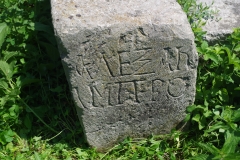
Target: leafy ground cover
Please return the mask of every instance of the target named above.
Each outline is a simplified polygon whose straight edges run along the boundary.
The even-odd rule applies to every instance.
[[[57,159],[115,159],[148,159],[197,159],[202,160],[213,159],[236,160],[240,159],[240,131],[239,127],[240,123],[240,72],[240,29],[235,29],[233,34],[222,40],[210,45],[203,38],[205,33],[201,28],[205,23],[206,19],[213,18],[214,13],[210,11],[208,7],[197,3],[193,0],[178,0],[188,17],[196,38],[196,44],[199,55],[199,61],[196,98],[195,104],[187,108],[187,114],[184,125],[186,129],[174,129],[169,135],[153,136],[146,139],[134,139],[128,138],[105,153],[98,153],[93,149],[88,148],[84,140],[81,127],[73,104],[59,56],[51,22],[50,0],[2,0],[0,4],[0,119],[0,159],[7,159],[25,160],[34,159],[38,160]]]

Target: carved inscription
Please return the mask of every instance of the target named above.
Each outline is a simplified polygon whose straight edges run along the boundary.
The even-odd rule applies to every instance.
[[[138,103],[146,103],[154,101],[161,101],[161,95],[168,95],[169,97],[176,98],[181,97],[185,91],[186,83],[183,76],[177,76],[167,79],[161,78],[171,73],[179,73],[188,71],[190,62],[188,52],[183,45],[179,45],[171,46],[171,44],[162,47],[161,49],[153,48],[146,33],[145,34],[141,28],[136,31],[129,32],[121,35],[118,40],[111,42],[110,47],[105,43],[101,43],[101,51],[90,49],[95,47],[88,44],[88,49],[83,56],[83,66],[87,72],[90,78],[89,85],[90,90],[91,90],[93,106],[97,107],[112,106],[120,105],[128,102],[137,104]],[[100,76],[101,81],[98,81]]]
[[[150,81],[138,81],[136,82],[137,102],[141,103],[139,102],[147,102],[152,101],[152,88],[153,90],[152,82]]]
[[[120,96],[119,100],[119,104],[123,104],[125,101],[129,100],[133,102],[136,102],[136,91],[134,82],[127,82],[123,83],[120,83],[120,89],[119,98]]]
[[[91,89],[93,97],[93,106],[104,106],[109,105],[114,106],[119,104],[123,104],[126,102],[140,103],[144,103],[152,101],[160,101],[160,99],[158,99],[162,96],[160,95],[167,94],[172,97],[180,97],[184,94],[186,84],[185,84],[184,80],[180,78],[177,78],[166,82],[156,79],[158,80],[148,81],[149,80],[143,81],[125,82],[121,82],[113,84],[107,84],[106,87],[101,90],[97,90],[97,88],[95,87],[91,87]]]
[[[152,87],[153,89],[152,99],[153,98],[152,100],[155,101],[159,101],[160,100],[159,97],[160,99],[159,93],[161,96],[162,91],[163,93],[162,87],[163,89],[163,82],[160,80],[155,80],[153,83]]]
[[[165,49],[164,47],[163,52],[166,57],[166,61],[164,58],[166,65],[167,63],[170,71],[184,70],[188,70],[188,55],[186,53],[182,52],[180,52],[181,47],[179,50],[177,47],[171,47],[173,48],[168,47],[166,48]]]
[[[150,67],[148,66],[152,64],[152,58],[154,57],[151,57],[152,50],[150,49],[146,50],[142,50],[129,52],[124,52],[120,53],[120,57],[121,73],[122,77],[124,75],[138,75],[145,74],[154,73],[154,71],[152,67]]]
[[[182,79],[178,78],[174,79],[169,82],[168,89],[168,93],[173,97],[178,97],[182,95],[185,90],[185,83]]]

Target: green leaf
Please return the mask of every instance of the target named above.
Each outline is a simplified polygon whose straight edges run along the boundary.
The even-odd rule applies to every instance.
[[[16,51],[12,52],[5,52],[4,55],[3,60],[7,62],[10,58],[14,57],[19,55],[20,54]]]
[[[26,34],[26,26],[22,26],[18,28],[18,33],[22,34]]]
[[[34,18],[34,16],[35,12],[33,11],[29,14],[29,18]]]
[[[202,45],[201,43],[201,49],[204,51],[206,51],[208,47],[208,43],[206,41],[203,41]]]
[[[32,125],[32,121],[29,115],[30,114],[27,114],[24,119],[24,125],[29,129],[31,129]]]
[[[21,88],[27,85],[34,83],[40,82],[42,80],[38,79],[35,79],[26,77],[26,78],[20,76],[20,77],[17,78],[16,83],[19,88]]]
[[[0,60],[0,69],[4,74],[7,80],[10,80],[12,78],[13,74],[13,67],[11,65],[4,61]]]
[[[218,115],[220,115],[220,111],[217,109],[213,109],[213,111],[214,115],[220,116]]]
[[[8,33],[8,27],[6,23],[0,23],[0,49]]]
[[[5,81],[0,79],[0,88],[3,89],[7,90],[8,89],[8,85]]]
[[[52,89],[50,89],[50,91],[58,93],[62,92],[63,90],[61,86],[57,86],[56,88]]]
[[[9,99],[9,96],[7,95],[3,97],[0,97],[0,108],[4,106]]]
[[[215,46],[214,48],[216,53],[219,54],[223,54],[225,52],[221,50],[223,49],[219,46]]]
[[[26,156],[25,158],[25,155],[20,152],[19,154],[18,152],[15,158],[15,160],[25,160]],[[20,150],[23,152],[24,149]],[[10,158],[9,160],[11,160]]]
[[[228,130],[229,129],[228,125],[224,124],[226,123],[220,122],[218,122],[212,126],[208,127],[210,128],[204,131],[207,133],[209,133],[215,130],[220,129]]]
[[[34,156],[35,160],[41,160],[41,159],[40,155],[36,152],[34,152]]]
[[[205,117],[201,117],[200,114],[197,114],[193,116],[192,120],[197,122],[198,124],[199,130],[203,129],[205,126],[206,121]]]
[[[229,65],[230,64],[236,64],[234,65],[238,66],[240,65],[236,63],[238,62],[235,62],[236,55],[234,54],[232,54],[231,50],[229,48],[225,47],[223,47],[223,48],[226,52],[228,56]]]
[[[233,122],[239,122],[240,120],[240,109],[236,110],[234,110],[233,116],[231,118]]]
[[[200,147],[206,151],[214,155],[218,155],[220,152],[220,150],[211,144],[198,143],[199,147]]]
[[[232,83],[234,83],[234,80],[232,79],[232,75],[223,74],[223,76],[222,76],[226,82],[227,84]]]
[[[234,49],[234,51],[239,52],[240,50],[240,44],[238,44]]]
[[[201,111],[205,110],[206,107],[203,105],[199,105],[195,106],[197,105],[191,105],[193,106],[188,106],[187,108],[187,112],[191,113],[195,110],[203,110]]]
[[[226,88],[224,88],[218,92],[219,94],[219,99],[224,102],[228,102],[229,100],[228,92]]]
[[[197,121],[195,122],[200,122],[200,114],[197,114],[193,116],[192,120]]]
[[[5,140],[8,144],[8,142],[12,142],[13,141],[13,137],[11,136],[5,135]]]
[[[232,122],[231,121],[233,110],[229,107],[225,107],[225,109],[223,111],[221,115],[224,120],[228,122]]]
[[[36,22],[34,25],[36,31],[43,31],[49,34],[50,35],[54,34],[53,33],[50,26],[43,24],[39,22]]]
[[[189,160],[208,160],[212,158],[213,156],[208,155],[204,154],[200,154],[196,156],[190,158]]]
[[[208,110],[206,110],[203,115],[207,118],[212,116],[212,111]]]
[[[34,136],[33,139],[35,142],[39,141],[43,138],[41,136],[37,137],[38,136]]]
[[[192,106],[188,106],[186,110],[188,110],[186,111],[190,113],[196,109],[196,105],[190,105]]]
[[[15,44],[15,39],[13,38],[8,38],[7,37],[6,42],[9,42],[13,47]]]
[[[225,138],[225,142],[221,151],[223,152],[221,153],[227,154],[231,153],[235,153],[236,148],[239,142],[239,138],[234,135],[234,132],[230,132],[229,129],[226,133]]]
[[[214,63],[219,64],[219,63],[221,60],[219,56],[214,52],[209,52],[205,54],[204,53],[204,58],[205,60],[209,60],[209,59],[213,61]]]
[[[26,63],[24,58],[21,58],[20,60],[21,64],[25,64]]]
[[[231,153],[223,156],[223,160],[239,160],[240,158],[240,153]]]
[[[17,88],[9,89],[10,90],[8,94],[9,96],[14,97],[20,94],[21,93],[19,88],[15,87]]]
[[[81,148],[76,148],[76,151],[79,157],[79,158],[84,159],[88,159],[89,156],[87,152],[82,150]]]
[[[184,122],[186,122],[190,120],[191,118],[191,114],[187,114],[185,117]]]
[[[236,87],[236,88],[233,89],[235,90],[240,90],[240,87]]]
[[[0,142],[4,145],[7,143],[11,142],[12,140],[13,142],[13,138],[15,134],[12,130],[6,130],[0,133]]]
[[[15,105],[11,105],[13,106],[9,108],[9,112],[12,117],[17,117],[17,115],[19,112],[19,106],[14,104]]]

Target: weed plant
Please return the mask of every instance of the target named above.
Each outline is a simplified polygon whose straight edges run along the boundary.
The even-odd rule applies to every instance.
[[[0,158],[1,159],[7,155],[12,156],[12,150],[16,150],[16,147],[6,149],[6,146],[14,146],[21,147],[16,151],[24,150],[28,150],[29,140],[42,138],[49,141],[52,137],[51,143],[68,141],[68,145],[75,145],[76,142],[83,144],[82,131],[75,112],[64,73],[56,44],[51,20],[50,1],[48,0],[41,1],[35,0],[4,0],[0,2],[0,54],[1,52],[0,66],[0,149],[4,151]],[[23,141],[25,145],[22,145]]]
[[[0,159],[4,160],[55,159],[122,159],[143,160],[172,159],[194,159],[205,160],[212,159],[235,160],[240,159],[240,131],[239,127],[240,117],[240,103],[239,99],[240,93],[240,29],[235,29],[232,35],[223,40],[210,45],[203,39],[206,33],[201,29],[205,24],[206,19],[213,18],[214,13],[206,6],[202,4],[197,4],[195,0],[177,0],[186,13],[196,38],[195,40],[199,57],[196,99],[195,104],[187,108],[187,114],[185,122],[187,130],[178,129],[167,135],[157,136],[153,135],[147,139],[134,139],[128,138],[105,153],[98,153],[93,149],[88,148],[84,141],[81,127],[78,120],[61,62],[54,35],[51,21],[50,0],[2,0],[0,4]]]

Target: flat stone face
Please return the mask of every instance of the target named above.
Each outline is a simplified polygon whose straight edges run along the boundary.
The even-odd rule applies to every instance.
[[[216,18],[207,20],[207,24],[203,28],[207,33],[206,39],[209,41],[212,41],[220,39],[226,36],[227,35],[232,33],[234,28],[240,27],[240,0],[214,0],[214,4],[209,8],[214,11],[217,11],[217,13],[213,15]],[[209,6],[212,4],[213,0],[195,0],[199,3],[207,4]]]
[[[90,145],[97,148],[99,151],[103,151],[111,147],[128,136],[133,137],[144,137],[154,134],[162,134],[167,133],[180,122],[185,118],[185,108],[193,103],[195,95],[195,88],[197,61],[197,55],[194,44],[194,37],[185,15],[178,4],[173,0],[164,1],[158,0],[121,0],[78,0],[72,1],[52,0],[52,8],[53,22],[63,64],[70,87],[85,134],[87,140]]]

